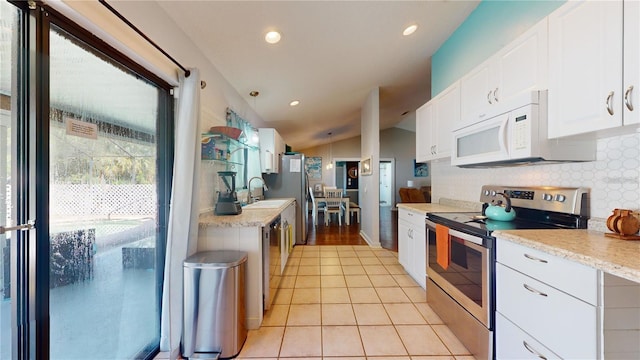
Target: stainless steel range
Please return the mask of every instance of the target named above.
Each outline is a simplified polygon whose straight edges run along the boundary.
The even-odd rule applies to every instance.
[[[493,359],[495,320],[495,272],[496,244],[492,232],[496,230],[565,228],[572,229],[587,228],[588,215],[588,190],[583,188],[533,187],[520,187],[484,185],[479,199],[483,204],[482,213],[428,213],[426,222],[427,238],[427,302],[477,359]]]

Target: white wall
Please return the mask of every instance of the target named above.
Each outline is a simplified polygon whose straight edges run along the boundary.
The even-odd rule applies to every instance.
[[[632,134],[597,140],[597,161],[589,162],[488,169],[462,169],[450,166],[450,161],[432,163],[432,182],[433,190],[432,201],[437,202],[442,197],[468,201],[479,202],[481,186],[486,184],[505,185],[538,186],[582,187],[590,188],[590,228],[608,217],[614,208],[640,209],[640,130]]]
[[[359,202],[361,210],[361,235],[371,246],[380,247],[379,230],[379,157],[380,147],[379,116],[379,88],[374,88],[370,93],[362,107],[361,118],[361,150],[362,158],[366,158],[370,156],[372,159],[372,175],[368,176],[360,176],[359,181]]]

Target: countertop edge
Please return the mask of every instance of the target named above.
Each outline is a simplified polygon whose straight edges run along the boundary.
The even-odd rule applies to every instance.
[[[215,215],[213,211],[209,211],[199,215],[199,227],[216,227],[220,228],[227,227],[261,227],[269,225],[273,220],[295,201],[295,198],[282,198],[289,201],[287,201],[277,208],[247,209],[243,209],[242,213],[237,215]]]
[[[639,254],[640,244],[636,241],[621,240],[606,238],[603,233],[591,230],[524,230],[496,231],[492,234],[497,238],[515,243],[591,267],[634,282],[640,283],[640,267]],[[544,235],[544,239],[538,239],[536,234]],[[558,239],[562,234],[567,235],[562,240]]]

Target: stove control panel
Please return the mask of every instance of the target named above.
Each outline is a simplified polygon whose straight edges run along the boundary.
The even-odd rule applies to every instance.
[[[485,185],[482,189],[480,197],[481,202],[489,204],[501,203],[503,199],[502,195],[506,195],[511,201],[512,206],[541,210],[552,211],[580,215],[584,215],[588,214],[588,198],[589,190],[585,188],[537,187],[520,187]]]

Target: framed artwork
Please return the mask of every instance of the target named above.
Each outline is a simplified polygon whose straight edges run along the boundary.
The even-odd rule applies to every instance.
[[[309,180],[322,180],[322,157],[305,157],[305,170],[308,175]]]
[[[361,175],[365,176],[372,175],[372,160],[370,155],[369,157],[362,159],[360,163],[360,175]]]
[[[416,163],[416,162],[415,158],[413,161],[414,165],[414,177],[427,177],[429,176],[428,167],[428,163]]]

